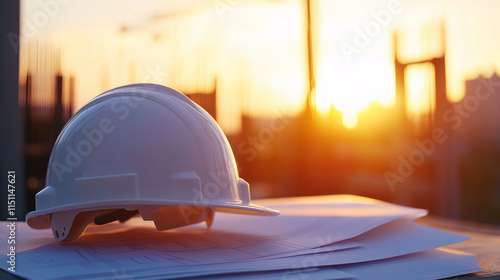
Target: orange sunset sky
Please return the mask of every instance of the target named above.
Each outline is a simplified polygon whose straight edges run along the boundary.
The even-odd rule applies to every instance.
[[[212,90],[217,79],[218,102],[223,105],[218,113],[219,122],[226,131],[238,130],[239,122],[235,120],[241,112],[261,116],[296,115],[303,107],[307,92],[307,45],[305,36],[305,0],[125,1],[72,0],[72,1],[49,1],[49,7],[36,1],[22,1],[21,36],[27,39],[24,43],[42,42],[61,52],[61,72],[75,75],[75,107],[78,109],[95,96],[106,90],[134,82],[160,83],[182,91],[200,92]],[[319,112],[327,112],[332,106],[345,113],[347,121],[372,104],[394,106],[393,30],[406,30],[408,37],[406,53],[412,58],[421,51],[419,27],[426,23],[434,23],[437,27],[441,21],[446,25],[447,82],[449,99],[457,102],[464,94],[464,80],[500,71],[500,37],[496,28],[500,27],[500,1],[465,1],[465,0],[413,1],[402,0],[312,0],[317,106]],[[412,92],[410,88],[410,114],[430,109],[426,97]],[[419,93],[418,84],[425,80],[425,70],[415,69],[409,77],[409,83],[415,85],[413,92]],[[26,59],[28,46],[21,50],[21,75],[27,66]],[[45,12],[48,21],[36,17]],[[365,36],[361,44],[356,39]]]

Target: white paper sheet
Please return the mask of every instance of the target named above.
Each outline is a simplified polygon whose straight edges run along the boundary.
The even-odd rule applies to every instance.
[[[274,279],[287,280],[292,280],[315,279],[319,280],[334,279],[348,279],[371,280],[375,279],[394,280],[431,280],[444,278],[481,271],[475,256],[458,252],[453,252],[441,249],[435,249],[426,251],[378,261],[367,262],[350,265],[341,265],[308,270],[283,270],[260,273],[258,272],[250,274],[242,273],[190,278],[185,278],[185,280],[191,279],[208,280],[226,280],[224,279],[245,280],[261,279],[270,280]]]
[[[258,202],[279,209],[283,215],[276,217],[251,216],[217,213],[213,227],[208,230],[203,224],[162,232],[157,231],[152,224],[136,218],[124,224],[114,223],[104,226],[93,226],[77,241],[67,244],[55,243],[50,230],[33,230],[23,223],[18,223],[17,240],[17,263],[16,272],[21,276],[34,279],[45,279],[91,277],[97,279],[113,278],[115,274],[125,273],[143,277],[160,275],[164,278],[213,273],[264,270],[287,269],[294,265],[299,266],[312,254],[326,261],[317,265],[326,265],[364,261],[414,252],[462,241],[463,237],[412,224],[411,219],[425,215],[425,210],[394,205],[370,199],[347,195],[267,200]],[[0,240],[7,240],[7,228],[0,223]],[[319,248],[324,252],[328,250],[328,258],[314,253]],[[335,277],[349,277],[345,272],[338,272]],[[0,249],[6,252],[6,244],[1,242]],[[276,258],[276,256],[288,256],[288,258]],[[5,270],[5,261],[2,266]]]
[[[196,276],[229,272],[236,273],[254,271],[265,271],[282,269],[295,270],[309,270],[316,267],[344,264],[348,264],[383,259],[412,253],[435,248],[467,240],[469,238],[459,235],[445,232],[414,223],[409,219],[401,219],[381,226],[374,229],[348,241],[363,245],[362,246],[343,250],[329,251],[329,246],[325,246],[311,250],[311,254],[301,255],[290,255],[285,258],[280,254],[280,258],[251,260],[251,261],[217,264],[192,266],[183,273],[176,272],[172,275],[170,270],[166,269],[159,273],[165,277],[179,277]]]

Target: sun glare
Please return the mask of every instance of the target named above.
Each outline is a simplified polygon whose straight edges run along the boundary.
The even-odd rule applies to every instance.
[[[357,113],[351,112],[344,112],[342,115],[342,122],[345,127],[349,129],[353,129],[357,126],[358,120],[358,118]]]
[[[388,104],[393,102],[394,91],[391,68],[389,62],[369,57],[365,59],[343,64],[338,63],[342,58],[332,56],[324,60],[326,62],[319,66],[316,96],[316,107],[319,112],[324,114],[329,112],[333,107],[342,112],[343,116],[343,123],[346,128],[352,129],[356,127],[358,123],[358,114],[373,103]]]
[[[75,76],[75,109],[80,108],[98,93],[123,84],[138,82],[160,83],[187,92],[209,92],[216,88],[219,102],[218,122],[229,133],[235,133],[241,128],[240,113],[261,117],[272,117],[277,110],[294,116],[302,110],[306,97],[305,90],[308,84],[308,57],[304,34],[304,4],[296,1],[286,1],[272,4],[251,1],[224,12],[224,20],[212,9],[197,9],[170,17],[152,17],[147,10],[169,13],[146,0],[141,21],[129,19],[120,9],[112,13],[118,17],[103,16],[104,21],[97,24],[85,24],[89,21],[79,11],[80,4],[65,9],[47,25],[47,35],[42,36],[60,51],[61,71]],[[335,16],[320,16],[313,33],[313,65],[316,90],[314,103],[318,112],[324,116],[337,109],[344,115],[344,126],[353,128],[357,126],[360,113],[374,104],[390,107],[395,105],[394,73],[391,34],[395,27],[408,25],[409,19],[400,18],[382,29],[379,35],[366,42],[366,46],[358,47],[356,52],[346,56],[341,47],[345,42],[354,44],[355,32],[365,21],[353,21],[355,14],[336,11],[336,1],[322,1],[322,13],[336,13]],[[451,17],[447,28],[449,44],[455,46],[447,59],[448,95],[456,102],[464,95],[463,83],[458,82],[463,75],[473,79],[479,69],[494,70],[482,67],[494,54],[484,55],[484,63],[477,62],[482,52],[469,52],[465,55],[461,52],[475,46],[457,44],[454,38],[461,38]],[[414,118],[434,111],[434,92],[433,69],[428,65],[414,65],[406,69],[408,115]],[[24,6],[23,17],[33,18],[39,7],[31,4]],[[406,44],[413,50],[422,44],[419,36],[407,36],[414,39]],[[493,31],[484,28],[485,33],[478,32],[478,39],[489,38]],[[21,58],[21,67],[27,67],[26,51]],[[495,69],[500,69],[500,63],[495,63]],[[114,7],[110,1],[106,7]],[[495,48],[486,46],[485,51]],[[412,15],[411,22],[418,18]],[[31,40],[33,48],[36,40]]]
[[[426,63],[419,65],[411,65],[406,69],[405,74],[407,77],[406,89],[407,95],[407,109],[410,115],[417,117],[421,114],[432,112],[434,110],[435,104],[433,96],[435,95],[434,84],[434,70],[431,63]]]

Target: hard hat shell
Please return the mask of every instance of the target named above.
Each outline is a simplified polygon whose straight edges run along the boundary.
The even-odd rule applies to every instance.
[[[96,97],[78,111],[66,124],[55,143],[49,161],[45,188],[36,194],[36,210],[26,215],[28,226],[39,229],[51,227],[57,241],[68,241],[78,238],[89,223],[101,224],[116,220],[123,221],[138,213],[146,220],[153,220],[160,230],[206,221],[210,225],[215,211],[262,215],[278,215],[278,211],[250,203],[249,185],[239,178],[233,153],[224,134],[213,118],[203,109],[184,95],[170,88],[152,84],[133,84],[110,90]]]

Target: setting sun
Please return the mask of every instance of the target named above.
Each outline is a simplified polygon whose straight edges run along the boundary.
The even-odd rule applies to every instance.
[[[316,94],[316,100],[317,108],[320,113],[328,113],[332,106],[343,113],[343,123],[345,127],[353,129],[357,124],[357,115],[373,103],[385,105],[391,105],[394,101],[394,90],[392,72],[390,61],[387,61],[370,57],[354,61],[348,62],[342,57],[329,56],[323,59],[323,63],[319,63],[318,78],[318,82]]]
[[[220,105],[217,113],[220,125],[231,134],[241,130],[240,113],[258,117],[272,117],[276,111],[292,116],[300,114],[307,96],[307,68],[306,25],[303,2],[297,1],[285,1],[271,4],[257,1],[239,2],[219,10],[208,3],[194,9],[180,0],[161,4],[146,1],[139,9],[130,2],[117,6],[110,2],[104,2],[102,12],[85,9],[89,1],[71,1],[46,26],[45,31],[31,41],[33,53],[36,40],[47,41],[60,51],[61,72],[75,76],[75,109],[79,108],[99,92],[127,83],[148,81],[167,84],[174,88],[188,92],[207,92],[216,88]],[[487,75],[500,68],[498,61],[485,63],[495,56],[495,44],[481,45],[481,51],[469,51],[477,47],[474,42],[489,40],[499,40],[484,23],[462,19],[460,12],[480,8],[472,3],[429,8],[428,3],[415,10],[410,1],[401,1],[402,13],[393,13],[387,25],[380,25],[378,31],[347,57],[341,46],[355,44],[360,29],[366,33],[367,24],[374,21],[373,13],[387,8],[386,2],[374,1],[369,5],[355,4],[343,0],[341,9],[338,1],[319,1],[315,18],[318,22],[312,27],[315,86],[315,110],[324,115],[335,108],[345,115],[344,125],[353,128],[363,122],[363,118],[353,118],[374,104],[387,108],[393,107],[395,99],[394,61],[391,34],[399,29],[408,30],[411,23],[418,27],[424,22],[442,18],[442,14],[446,14],[447,45],[452,46],[447,57],[448,97],[455,102],[463,98],[464,90],[461,80],[474,77],[481,71]],[[432,110],[432,100],[420,94],[429,83],[428,72],[408,68],[408,112],[413,117]],[[23,18],[33,19],[37,11],[37,3],[25,2],[22,8]],[[419,51],[420,36],[408,36],[410,49]],[[24,51],[20,66],[24,74],[29,64],[26,58],[35,56]],[[30,31],[26,21],[21,21],[21,32]],[[87,20],[91,16],[101,19],[93,23]],[[462,35],[468,35],[472,40],[462,41]],[[495,9],[483,9],[486,13]]]
[[[358,122],[358,120],[357,113],[351,112],[344,112],[342,115],[342,122],[345,127],[349,129],[351,129],[355,128]]]

